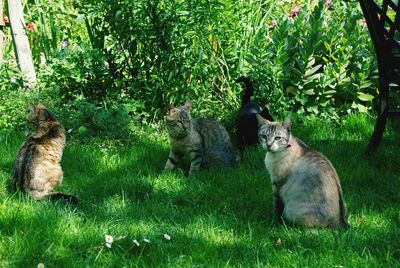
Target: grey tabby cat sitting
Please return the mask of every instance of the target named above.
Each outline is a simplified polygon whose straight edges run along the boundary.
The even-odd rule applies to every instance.
[[[283,123],[271,122],[258,115],[257,118],[259,125],[259,139],[262,146],[267,152],[265,159],[265,164],[271,178],[272,185],[275,201],[275,211],[278,217],[294,224],[309,227],[319,227],[346,228],[349,226],[346,218],[346,206],[343,197],[340,181],[335,169],[329,160],[319,152],[310,149],[299,139],[291,135],[291,121],[289,116]]]
[[[201,167],[214,166],[214,165],[226,167],[234,166],[235,160],[229,135],[224,127],[216,121],[211,119],[199,118],[192,119],[190,115],[190,110],[192,105],[188,100],[183,106],[175,108],[171,105],[165,118],[169,135],[170,147],[170,151],[168,159],[165,166],[165,170],[170,170],[174,169],[185,155],[189,155],[191,163],[189,172],[189,176],[195,174]]]

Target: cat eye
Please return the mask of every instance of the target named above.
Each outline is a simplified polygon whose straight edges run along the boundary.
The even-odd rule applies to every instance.
[[[261,138],[265,140],[267,139],[267,135],[263,134],[261,134],[260,137]]]
[[[277,135],[274,139],[276,140],[274,141],[278,141],[282,139],[282,137],[278,136]]]

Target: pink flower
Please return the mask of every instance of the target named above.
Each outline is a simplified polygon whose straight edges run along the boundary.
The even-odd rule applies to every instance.
[[[290,12],[290,17],[292,18],[296,17],[300,10],[303,6],[303,4],[300,4],[296,5],[294,9]]]
[[[276,20],[273,20],[269,23],[268,28],[269,29],[271,29],[275,27],[278,23]]]
[[[26,30],[33,31],[34,31],[34,25],[31,21],[30,23],[28,23],[26,27],[28,29]]]
[[[333,2],[330,0],[325,0],[325,5],[327,9],[331,9],[333,6]]]
[[[362,20],[361,21],[361,25],[365,27],[367,27],[367,24],[365,19],[364,19]]]
[[[62,50],[63,49],[68,46],[68,41],[62,41],[61,46]]]

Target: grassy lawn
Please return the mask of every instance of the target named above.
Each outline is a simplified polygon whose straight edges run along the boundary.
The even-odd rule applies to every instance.
[[[6,188],[17,151],[24,138],[20,133],[0,137],[0,267],[35,267],[39,263],[44,263],[46,267],[69,267],[192,266],[216,267],[227,266],[319,267],[391,267],[400,266],[400,146],[399,123],[388,128],[378,153],[367,159],[363,155],[375,121],[365,116],[348,116],[339,124],[325,124],[319,120],[298,124],[294,121],[293,132],[310,146],[321,151],[332,161],[340,177],[349,212],[350,229],[345,231],[297,228],[278,225],[274,219],[270,180],[263,163],[264,153],[260,148],[247,149],[239,167],[229,170],[202,170],[197,177],[188,179],[181,170],[167,173],[162,172],[168,153],[168,144],[165,128],[144,131],[124,141],[100,139],[89,141],[68,141],[62,161],[65,176],[62,191],[76,195],[81,203],[75,207],[60,203],[36,202],[18,193],[10,194]],[[105,247],[104,234],[112,235],[115,240],[111,248]],[[164,239],[164,234],[170,235],[171,241]],[[134,238],[139,242],[139,247],[133,243]]]

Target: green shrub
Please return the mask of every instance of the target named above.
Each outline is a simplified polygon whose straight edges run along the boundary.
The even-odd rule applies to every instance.
[[[350,4],[343,2],[336,2],[332,8],[328,9],[323,0],[316,6],[302,6],[294,18],[284,14],[277,18],[278,24],[265,32],[260,31],[256,39],[255,48],[246,56],[252,76],[263,82],[260,87],[261,91],[260,97],[272,99],[271,106],[273,110],[282,111],[292,111],[299,114],[312,114],[325,117],[336,117],[354,111],[365,112],[371,108],[371,102],[376,96],[376,79],[373,72],[376,68],[375,63],[375,56],[366,26],[361,23],[361,15],[359,9]]]
[[[5,61],[0,64],[0,132],[8,132],[13,130],[16,128],[24,125],[24,118],[26,115],[27,106],[26,104],[27,100],[27,96],[24,91],[22,76],[18,68],[17,64],[13,61]]]
[[[58,96],[63,99],[72,100],[81,95],[90,100],[101,101],[111,96],[116,98],[121,89],[115,87],[113,77],[109,70],[106,57],[97,49],[92,49],[88,46],[84,45],[80,46],[68,46],[54,53],[49,61],[41,73],[41,81],[47,88],[51,87],[58,90]]]
[[[372,107],[372,100],[376,97],[375,57],[366,26],[361,24],[362,16],[357,3],[336,2],[328,7],[324,1],[311,1],[300,7],[290,1],[272,2],[265,3],[241,1],[233,3],[229,1],[199,1],[180,1],[176,2],[152,1],[119,2],[99,1],[85,1],[81,6],[81,12],[93,21],[100,17],[109,23],[89,25],[89,30],[98,33],[110,42],[91,42],[102,45],[102,49],[112,56],[112,61],[128,82],[127,92],[132,98],[143,101],[146,110],[162,116],[164,106],[170,103],[181,103],[188,98],[194,100],[195,114],[221,117],[228,110],[237,109],[241,90],[233,81],[241,74],[252,76],[259,88],[255,97],[263,104],[270,103],[273,111],[278,114],[289,111],[301,114],[311,114],[331,118],[354,111],[365,112]],[[277,21],[277,25],[272,25],[273,20]]]
[[[65,124],[71,129],[81,129],[81,133],[92,135],[116,132],[110,135],[119,135],[115,128],[107,127],[114,124],[127,128],[128,122],[138,123],[162,120],[168,104],[180,105],[187,99],[193,100],[193,115],[219,118],[231,126],[240,103],[242,88],[233,81],[241,75],[251,76],[256,85],[255,99],[262,105],[269,103],[272,113],[278,118],[287,112],[336,119],[347,113],[370,111],[377,96],[375,54],[357,2],[347,1],[334,2],[332,7],[328,7],[324,1],[309,1],[302,6],[296,6],[299,1],[160,1],[123,1],[95,0],[67,2],[61,13],[54,16],[39,14],[47,8],[42,0],[28,1],[26,8],[30,19],[38,23],[37,32],[30,33],[35,45],[34,53],[37,67],[39,54],[45,51],[47,66],[37,69],[39,88],[38,92],[30,94],[28,98],[45,101],[61,114]],[[16,83],[9,83],[14,68],[2,68],[6,78],[0,82],[1,90],[8,99],[18,98],[18,102],[6,102],[1,105],[8,115],[0,115],[3,125],[14,125],[15,110],[27,101],[17,95],[23,91],[21,82],[18,78]],[[71,31],[64,30],[61,22],[66,14],[71,14],[65,22],[67,26],[76,23]],[[49,33],[44,35],[44,29],[53,29],[55,38]],[[61,49],[59,42],[66,39],[70,42]],[[52,42],[47,49],[45,42]]]

